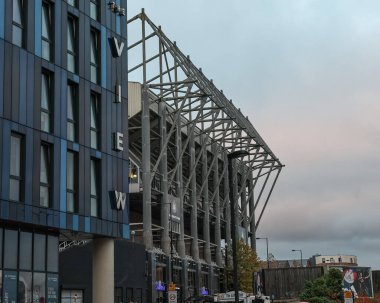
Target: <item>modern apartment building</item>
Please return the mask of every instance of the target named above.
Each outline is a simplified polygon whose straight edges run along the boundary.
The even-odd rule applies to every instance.
[[[68,302],[66,296],[71,290],[60,288],[59,248],[75,243],[92,240],[94,294],[86,294],[88,299],[93,297],[92,302],[105,302],[98,286],[112,275],[112,286],[104,289],[113,296],[113,274],[103,270],[102,264],[113,262],[113,239],[129,239],[128,188],[128,118],[127,93],[127,50],[122,48],[127,42],[126,19],[122,8],[126,8],[126,0],[121,0],[112,8],[105,0],[1,0],[0,5],[0,188],[0,280],[3,302],[58,302],[62,294],[62,302]]]

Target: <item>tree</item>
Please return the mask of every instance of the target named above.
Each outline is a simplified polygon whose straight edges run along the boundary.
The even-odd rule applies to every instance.
[[[238,274],[240,285],[240,290],[247,292],[252,292],[253,278],[253,272],[258,271],[259,269],[259,259],[255,251],[241,239],[237,244],[237,254]],[[227,256],[228,264],[226,268],[227,270],[227,282],[228,280],[227,289],[233,289],[232,250],[231,245],[229,245],[227,251]]]
[[[327,275],[325,275],[313,281],[307,281],[305,287],[304,291],[301,293],[300,298],[301,300],[310,302],[311,303],[326,303],[341,302],[343,301],[342,282],[342,274],[340,270],[333,268],[328,271]]]

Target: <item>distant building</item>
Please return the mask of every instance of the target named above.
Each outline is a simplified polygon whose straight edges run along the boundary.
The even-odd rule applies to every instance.
[[[312,256],[309,260],[310,265],[313,266],[328,266],[326,265],[332,266],[330,265],[339,266],[358,266],[357,257],[353,255],[344,255],[338,254],[340,255],[316,255]]]

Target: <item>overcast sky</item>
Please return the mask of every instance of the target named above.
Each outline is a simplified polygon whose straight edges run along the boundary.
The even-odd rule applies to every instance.
[[[277,259],[299,259],[299,253],[290,250],[302,249],[304,258],[318,254],[356,254],[360,266],[370,266],[374,269],[380,269],[380,66],[380,1],[352,0],[276,0],[128,0],[128,18],[137,14],[142,7],[156,25],[161,25],[164,32],[172,41],[176,41],[183,53],[190,55],[194,64],[202,69],[206,76],[213,79],[215,84],[247,116],[273,151],[286,166],[282,171],[256,235],[269,238],[269,251]],[[257,242],[259,257],[266,259],[265,240]]]

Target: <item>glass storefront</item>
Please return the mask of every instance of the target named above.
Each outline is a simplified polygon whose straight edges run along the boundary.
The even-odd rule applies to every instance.
[[[0,299],[0,303],[4,302],[15,303],[58,303],[58,237],[41,233],[35,233],[10,229],[0,228],[0,255],[4,255],[0,262]]]

